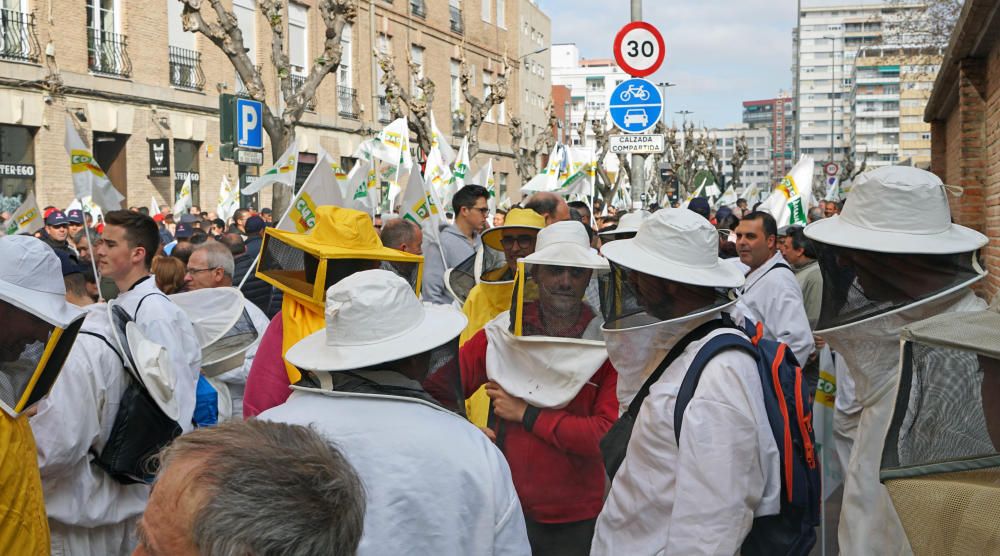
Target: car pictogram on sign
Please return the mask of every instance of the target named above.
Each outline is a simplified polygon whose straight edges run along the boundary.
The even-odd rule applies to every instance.
[[[648,126],[648,119],[645,111],[641,109],[631,109],[626,111],[624,118],[624,122],[627,127],[631,127],[633,125],[640,125],[644,127]]]

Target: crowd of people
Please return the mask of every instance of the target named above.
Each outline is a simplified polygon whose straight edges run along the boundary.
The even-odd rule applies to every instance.
[[[682,206],[618,212],[596,200],[568,202],[552,192],[537,193],[510,209],[491,210],[489,190],[470,184],[455,193],[448,218],[435,231],[395,214],[372,215],[335,206],[317,206],[315,227],[304,234],[277,228],[270,211],[237,210],[229,222],[193,206],[187,214],[152,214],[144,207],[107,212],[98,223],[79,210],[45,209],[44,228],[35,234],[0,237],[0,317],[7,326],[0,348],[0,439],[0,552],[7,554],[369,554],[639,555],[644,554],[806,554],[816,542],[818,492],[801,482],[818,474],[810,410],[820,374],[819,351],[828,345],[837,356],[836,453],[846,473],[838,540],[843,554],[908,553],[908,540],[878,474],[885,432],[896,400],[900,329],[932,315],[985,308],[969,286],[985,275],[976,258],[986,236],[951,223],[946,188],[936,176],[918,169],[890,166],[860,175],[845,202],[821,202],[810,210],[808,226],[778,226],[774,216],[740,199],[730,208],[699,197]],[[779,370],[789,372],[795,391],[782,394]]]

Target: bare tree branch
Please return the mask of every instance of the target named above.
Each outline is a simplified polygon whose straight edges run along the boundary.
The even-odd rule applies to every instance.
[[[495,80],[489,84],[490,92],[481,99],[475,96],[471,90],[471,82],[473,81],[472,68],[467,62],[463,46],[461,57],[460,84],[465,101],[470,105],[467,134],[470,162],[478,153],[479,147],[478,130],[494,106],[503,103],[507,95],[510,66],[505,52],[502,58],[502,70]]]

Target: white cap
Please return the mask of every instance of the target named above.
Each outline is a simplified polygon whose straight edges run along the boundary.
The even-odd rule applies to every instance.
[[[422,304],[406,281],[392,272],[381,270],[370,270],[352,274],[327,289],[325,315],[326,327],[310,335],[293,345],[285,356],[289,363],[302,369],[316,371],[337,371],[352,370],[401,359],[426,352],[440,346],[457,337],[468,323],[467,318],[459,311],[449,306]]]
[[[53,250],[43,242],[33,237],[20,235],[0,237],[0,299],[1,299],[58,327],[65,328],[72,322],[84,315],[82,311],[68,303],[65,298],[65,288],[60,260]]]

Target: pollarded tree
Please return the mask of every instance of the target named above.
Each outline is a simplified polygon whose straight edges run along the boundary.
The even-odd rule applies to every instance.
[[[286,41],[287,23],[286,3],[279,0],[258,0],[257,4],[271,29],[271,62],[280,81],[277,97],[280,110],[274,109],[269,103],[261,69],[253,64],[233,10],[225,7],[221,0],[208,0],[208,9],[203,10],[203,0],[175,0],[183,3],[183,23],[186,31],[202,34],[221,50],[233,65],[249,96],[263,104],[263,127],[270,140],[273,158],[277,158],[291,145],[295,137],[295,129],[308,106],[313,103],[317,89],[325,77],[338,69],[341,61],[341,40],[344,26],[354,21],[357,11],[357,0],[318,0],[317,7],[325,26],[323,52],[313,60],[308,74],[300,86],[293,82]],[[273,187],[272,208],[280,215],[291,201],[291,189],[283,187]]]

